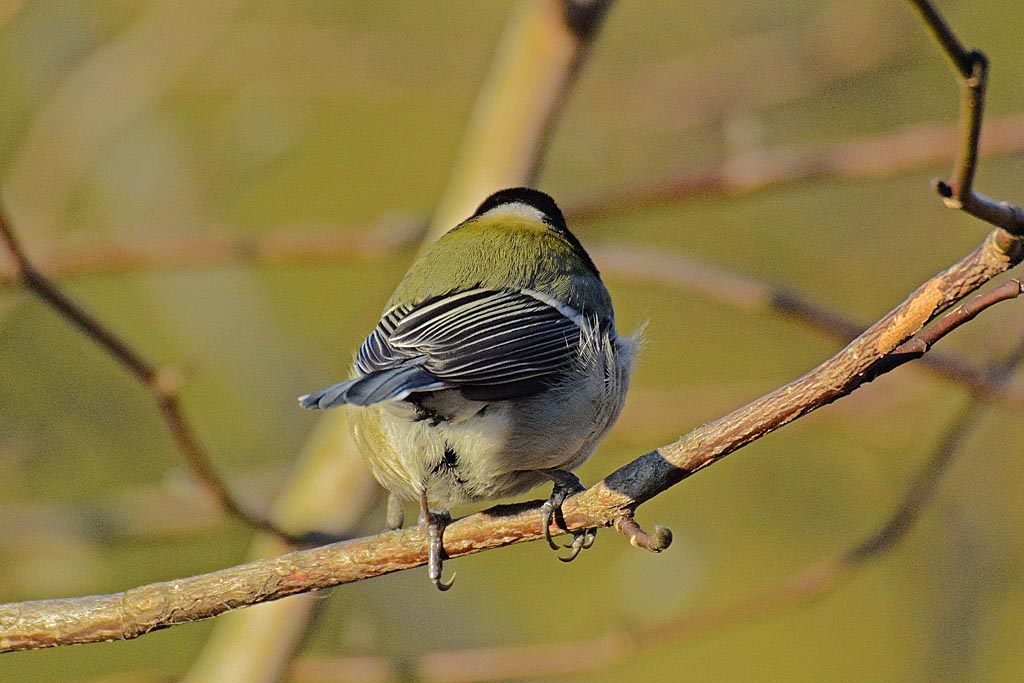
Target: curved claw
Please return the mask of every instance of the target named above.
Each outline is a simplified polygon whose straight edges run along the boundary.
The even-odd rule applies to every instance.
[[[551,534],[550,527],[554,514],[554,506],[550,500],[541,505],[541,510],[542,527],[544,532],[544,536],[550,548],[557,551],[561,548],[554,542]]]
[[[597,529],[587,529],[582,532],[575,533],[573,537],[573,541],[564,547],[571,549],[570,555],[566,557],[558,557],[559,560],[567,563],[573,561],[582,551],[591,548],[596,540],[597,533]]]
[[[575,546],[569,556],[564,557],[560,556],[558,558],[561,562],[568,563],[574,561],[579,554],[582,550],[582,546]]]
[[[450,520],[450,516],[447,511],[439,510],[430,510],[424,493],[420,499],[421,510],[420,523],[426,526],[428,543],[428,575],[432,583],[438,590],[443,592],[449,590],[454,582],[455,574],[447,582],[441,579],[443,564],[443,546],[442,542],[443,532]]]
[[[563,548],[574,548],[580,546],[583,551],[591,548],[596,540],[597,531],[596,527],[591,529],[587,529],[581,532],[577,532],[573,534],[573,541],[564,545]],[[576,540],[581,537],[582,537],[582,540]]]
[[[445,516],[437,515],[431,515],[427,528],[428,536],[428,574],[431,581],[436,588],[442,592],[450,589],[454,582],[455,574],[446,582],[441,579],[443,564],[443,555],[442,536],[444,527],[448,521]]]
[[[433,584],[439,591],[443,592],[449,590],[454,583],[457,574],[453,574],[447,582],[441,580],[440,575],[430,577]]]
[[[569,472],[561,470],[547,470],[542,473],[552,479],[554,485],[550,498],[540,507],[544,536],[550,548],[557,551],[561,548],[552,540],[550,528],[552,520],[560,527],[565,529],[565,523],[561,516],[561,509],[562,505],[568,497],[586,489],[576,476]],[[564,547],[576,547],[575,537],[573,543]],[[578,551],[571,556],[574,558]]]

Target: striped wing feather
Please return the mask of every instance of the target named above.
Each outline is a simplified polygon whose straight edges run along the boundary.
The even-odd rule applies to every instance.
[[[579,352],[580,329],[577,323],[549,304],[523,293],[474,289],[434,298],[415,306],[399,306],[388,311],[360,349],[355,365],[363,375],[414,363],[446,386],[460,387],[467,397],[482,400],[502,400],[536,393],[558,379]]]

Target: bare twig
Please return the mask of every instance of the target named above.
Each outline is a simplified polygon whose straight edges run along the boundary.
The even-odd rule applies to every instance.
[[[684,202],[690,200],[742,196],[779,186],[815,180],[870,178],[884,176],[937,164],[956,154],[959,148],[954,136],[957,129],[947,124],[916,124],[888,134],[846,140],[821,147],[761,149],[735,157],[717,168],[662,179],[646,180],[640,183],[607,191],[598,196],[567,206],[566,215],[570,220],[603,218],[655,206]],[[1024,114],[1018,113],[986,122],[986,134],[980,149],[990,155],[1024,151]]]
[[[945,54],[951,61],[960,83],[960,124],[962,135],[961,151],[953,172],[953,185],[941,180],[935,182],[936,189],[948,207],[960,210],[1016,235],[1024,234],[1024,209],[1006,202],[998,202],[973,190],[973,184],[976,167],[987,81],[988,60],[980,50],[966,49],[930,0],[910,0],[911,5],[917,10]]]
[[[1016,298],[1022,293],[1021,282],[1014,279],[1006,282],[986,294],[978,296],[943,317],[934,324],[900,345],[891,353],[866,372],[868,381],[896,366],[913,359],[919,358],[925,354],[934,343],[965,323],[970,321],[982,311],[999,302]],[[986,376],[986,384],[993,384],[992,380]]]
[[[111,331],[65,295],[33,266],[16,237],[8,221],[6,211],[0,205],[0,240],[13,261],[19,278],[25,286],[109,353],[143,384],[149,389],[158,383],[158,371]]]
[[[998,274],[1021,262],[1023,241],[998,229],[970,254],[925,283],[907,299],[833,357],[799,379],[715,421],[702,425],[677,441],[647,453],[566,502],[563,509],[568,531],[611,525],[624,516],[631,516],[639,505],[732,452],[799,417],[848,394],[877,375],[913,358],[913,354],[900,354],[894,363],[880,365],[888,355],[954,302]],[[153,630],[213,616],[229,610],[422,565],[426,559],[426,540],[422,528],[413,528],[300,551],[200,576],[144,586],[116,595],[37,601],[0,606],[0,650],[28,649],[56,645],[136,637]],[[485,511],[453,522],[445,531],[445,551],[451,558],[544,537],[532,503]],[[941,334],[949,333],[953,326],[939,327]]]
[[[965,78],[971,75],[974,65],[974,59],[970,53],[963,45],[942,16],[929,0],[909,0],[915,9],[920,13],[928,29],[939,43],[947,57],[951,59],[957,71]]]
[[[365,258],[381,258],[414,244],[423,236],[426,226],[422,219],[385,217],[374,224],[363,227],[317,229],[301,232],[286,230],[259,235],[220,236],[209,234],[179,234],[170,239],[147,240],[130,243],[97,240],[78,247],[65,244],[39,245],[33,258],[34,265],[52,279],[88,275],[159,271],[173,269],[213,268],[231,265],[257,265],[310,264],[315,262]],[[21,279],[17,268],[0,267],[0,288],[16,286]]]
[[[98,500],[67,502],[50,502],[4,501],[0,504],[0,534],[6,550],[19,544],[43,556],[51,551],[51,543],[62,542],[107,544],[190,536],[225,528],[228,519],[197,478],[184,475],[155,483],[112,487]],[[282,475],[280,467],[261,467],[234,475],[236,491],[247,497],[265,494],[274,490]],[[40,543],[41,538],[50,539],[47,544]]]
[[[139,382],[154,399],[166,426],[191,470],[224,511],[253,526],[298,543],[321,539],[319,535],[295,535],[279,528],[269,519],[250,512],[237,500],[211,463],[202,445],[184,414],[179,401],[181,373],[171,367],[159,368],[146,361],[137,351],[105,325],[64,294],[45,276],[34,267],[17,238],[1,205],[0,208],[0,241],[14,262],[20,279],[28,289],[107,352]]]
[[[633,635],[631,642],[638,646],[652,646],[743,622],[777,609],[794,606],[819,597],[835,587],[847,576],[864,564],[881,556],[896,546],[906,535],[934,497],[939,483],[971,434],[978,426],[987,399],[982,395],[974,394],[949,424],[930,456],[918,472],[893,514],[861,541],[835,556],[812,565],[780,583],[772,584],[732,604],[695,613]],[[992,364],[988,370],[992,382],[999,385],[1007,384],[1024,359],[1024,339],[1003,360]],[[994,303],[1001,298],[984,296],[977,299],[968,306]],[[959,312],[950,315],[961,324],[965,319]],[[930,332],[921,334],[928,339],[936,333]]]
[[[745,311],[782,315],[843,343],[849,342],[868,326],[814,302],[808,297],[788,287],[773,284],[756,277],[724,269],[688,256],[623,245],[603,244],[589,250],[606,275],[623,278],[635,283],[650,283],[691,293],[696,293]],[[946,379],[1016,407],[1024,407],[1024,397],[1005,386],[995,387],[984,373],[958,355],[936,351],[923,357],[921,366]]]

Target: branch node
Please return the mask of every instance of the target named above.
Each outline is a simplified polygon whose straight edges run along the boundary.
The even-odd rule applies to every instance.
[[[616,530],[625,535],[632,546],[648,550],[657,553],[666,549],[672,544],[673,534],[667,526],[656,525],[652,535],[642,529],[632,516],[624,515],[616,519],[613,526]]]
[[[584,42],[591,40],[594,34],[600,26],[610,4],[610,0],[563,0],[563,15],[566,26],[579,41]]]
[[[989,67],[989,61],[986,55],[980,50],[976,49],[971,49],[968,54],[968,58],[971,66],[970,76],[965,78],[966,84],[970,87],[976,87],[983,83]]]
[[[1000,201],[999,206],[1003,208],[1008,214],[1010,218],[1006,225],[1002,227],[1013,235],[1018,237],[1024,235],[1024,209],[1014,204],[1004,201]]]
[[[1004,255],[1011,259],[1016,259],[1024,246],[1022,246],[1022,238],[1020,235],[1024,234],[1024,230],[1020,233],[1015,232],[1004,229],[993,231],[991,238],[994,246],[1000,254]],[[1021,227],[1024,228],[1024,222]]]
[[[153,375],[150,383],[154,391],[161,397],[168,397],[177,396],[185,382],[185,373],[179,368],[175,366],[161,366]]]
[[[959,193],[959,188],[952,184],[940,179],[936,179],[932,181],[933,187],[947,208],[961,210],[965,207]]]

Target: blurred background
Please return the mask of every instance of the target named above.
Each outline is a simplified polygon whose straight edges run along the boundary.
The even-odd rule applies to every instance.
[[[29,0],[0,5],[0,195],[27,251],[53,270],[62,288],[155,363],[183,369],[183,406],[219,471],[256,508],[278,495],[318,418],[297,408],[294,396],[339,379],[416,251],[415,231],[443,194],[476,98],[515,2],[460,0],[394,3],[252,0]],[[867,324],[982,241],[987,226],[941,207],[928,182],[949,172],[952,153],[914,162],[928,147],[917,132],[957,121],[957,90],[948,66],[906,3],[893,0],[783,0],[731,3],[667,0],[613,5],[568,101],[538,181],[567,210],[572,228],[587,247],[626,246],[680,255],[788,287]],[[451,561],[459,577],[454,590],[441,596],[420,569],[344,586],[316,598],[320,610],[285,681],[335,680],[316,665],[355,655],[405,659],[441,649],[560,642],[663,621],[740,598],[849,547],[886,519],[968,395],[964,389],[909,365],[728,458],[641,507],[638,520],[672,527],[676,542],[660,556],[633,549],[611,530],[574,564],[564,566],[539,542]],[[0,602],[107,593],[245,562],[254,532],[218,511],[195,485],[148,395],[109,356],[7,279],[0,289]],[[817,601],[726,625],[575,676],[580,680],[665,679],[683,674],[698,680],[1019,680],[1024,674],[1024,565],[1020,404],[993,403],[966,443],[928,510],[901,544]],[[780,315],[742,309],[702,292],[643,283],[636,275],[609,266],[604,272],[625,332],[647,321],[647,341],[620,424],[578,474],[591,484],[622,464],[799,376],[841,345]],[[133,641],[8,654],[0,657],[0,681],[169,681],[187,673],[219,619],[153,633]],[[994,130],[1024,112],[1018,2],[978,0],[938,5],[965,43],[985,50],[992,65],[987,115]],[[1008,351],[1024,331],[1018,303],[991,310],[940,344],[978,367]],[[865,157],[848,169],[757,187],[766,160],[779,150],[822,150],[856,143]],[[264,245],[368,244],[353,254],[326,245],[319,255],[254,262],[192,249],[195,240],[242,238]],[[983,156],[976,187],[992,197],[1023,201],[1021,144],[1001,143]],[[150,266],[81,267],[97,244],[177,255]],[[646,188],[727,172],[732,189],[636,202]],[[361,522],[367,534],[384,524],[379,504]]]

